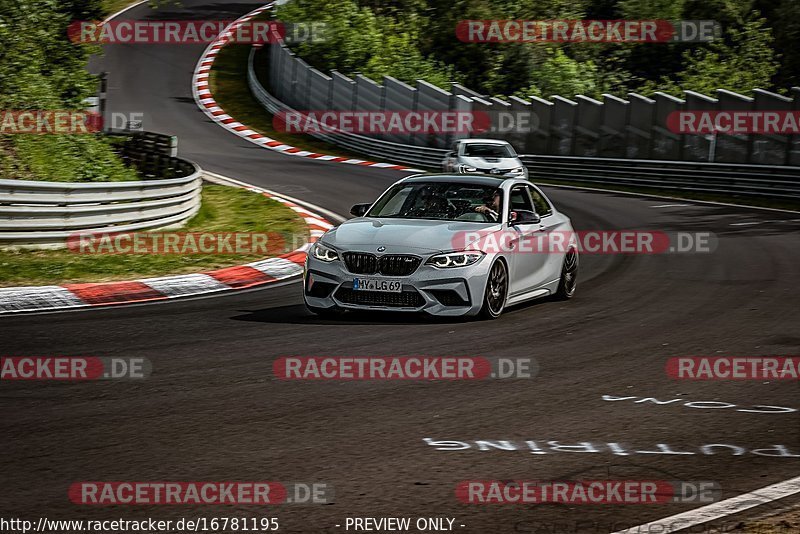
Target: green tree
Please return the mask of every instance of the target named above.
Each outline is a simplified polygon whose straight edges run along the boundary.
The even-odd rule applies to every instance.
[[[536,70],[534,74],[536,82],[526,89],[517,92],[517,96],[523,98],[530,96],[548,97],[556,95],[568,98],[580,94],[590,96],[596,96],[598,92],[598,73],[596,65],[591,61],[579,62],[569,57],[560,48],[548,49],[547,57]]]
[[[774,15],[769,19],[773,21],[773,30],[775,34],[775,41],[776,49],[780,56],[781,67],[775,78],[776,86],[781,87],[800,86],[800,3],[796,0],[782,0],[774,11]]]
[[[682,16],[686,0],[620,0],[617,5],[619,11],[623,19],[636,20],[679,20]]]
[[[663,78],[659,85],[651,83],[642,88],[644,93],[659,90],[679,96],[684,89],[711,95],[718,88],[746,94],[755,88],[771,88],[771,80],[779,68],[772,45],[773,40],[772,33],[765,25],[765,19],[756,18],[744,24],[742,28],[731,28],[726,33],[726,39],[717,39],[707,46],[684,53],[685,69],[671,78]]]
[[[368,7],[360,7],[354,0],[297,0],[279,7],[276,14],[277,18],[285,22],[324,22],[326,26],[326,40],[322,42],[303,42],[294,47],[298,54],[311,65],[322,70],[338,70],[344,74],[351,75],[357,72],[379,81],[384,74],[411,83],[418,78],[443,87],[449,87],[449,82],[458,78],[455,70],[442,62],[426,57],[418,47],[421,38],[422,20],[415,12],[398,13],[399,19],[388,16],[378,16]]]
[[[423,77],[444,88],[451,79],[486,95],[524,94],[585,94],[593,96],[606,92],[622,95],[631,90],[666,90],[677,94],[684,83],[687,89],[711,90],[711,86],[748,90],[756,86],[775,90],[773,83],[800,83],[800,3],[796,0],[536,0],[321,0],[294,0],[278,10],[284,20],[325,20],[333,30],[330,42],[296,45],[299,55],[320,69],[337,69],[345,73],[361,72],[375,79],[388,74],[407,82]],[[725,30],[724,39],[710,44],[686,43],[464,43],[457,38],[456,27],[463,20],[520,19],[584,19],[684,20],[707,19],[717,20]]]
[[[33,110],[82,109],[84,100],[95,93],[98,81],[85,70],[89,54],[99,51],[98,47],[75,44],[68,39],[67,27],[75,17],[94,17],[102,13],[100,0],[1,0],[0,5],[0,110]],[[93,135],[14,134],[0,136],[0,174],[7,178],[22,178],[67,181],[127,180],[136,178],[136,173],[123,165],[106,140]]]

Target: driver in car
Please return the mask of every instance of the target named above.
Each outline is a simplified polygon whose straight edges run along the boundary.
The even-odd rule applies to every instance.
[[[501,191],[500,189],[496,189],[493,193],[491,200],[484,205],[477,206],[473,211],[483,214],[489,218],[492,222],[496,222],[500,219]]]
[[[420,190],[415,201],[415,205],[414,212],[420,214],[429,214],[442,211],[442,199],[437,196],[431,186],[427,186]]]

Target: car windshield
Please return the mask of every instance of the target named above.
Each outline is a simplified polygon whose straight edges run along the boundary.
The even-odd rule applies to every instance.
[[[497,221],[502,210],[502,191],[495,186],[476,184],[442,183],[407,183],[394,186],[374,205],[366,216],[370,217],[445,220],[476,222],[484,223]]]
[[[510,146],[502,144],[489,144],[467,143],[464,149],[464,155],[468,157],[481,157],[502,158],[515,157]]]

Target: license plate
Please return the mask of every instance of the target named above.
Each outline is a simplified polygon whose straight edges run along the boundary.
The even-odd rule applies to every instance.
[[[368,291],[385,292],[398,293],[402,292],[402,282],[399,280],[377,279],[367,278],[355,278],[353,281],[353,290],[360,291]]]

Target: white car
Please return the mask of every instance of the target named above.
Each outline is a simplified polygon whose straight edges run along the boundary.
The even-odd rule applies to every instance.
[[[446,154],[442,164],[443,172],[466,174],[485,174],[499,176],[506,178],[519,178],[528,179],[528,170],[523,164],[513,148],[508,142],[494,139],[462,139],[453,143],[452,147]]]
[[[382,310],[420,312],[441,316],[480,316],[490,319],[498,317],[506,306],[541,297],[570,298],[575,294],[578,274],[578,249],[570,219],[554,207],[538,187],[527,180],[485,176],[439,175],[424,174],[407,177],[395,183],[375,203],[354,205],[351,212],[355,217],[330,230],[311,246],[306,259],[304,278],[304,300],[309,310],[320,315],[335,315],[345,310]],[[531,245],[557,234],[567,237],[557,249],[533,249]]]

